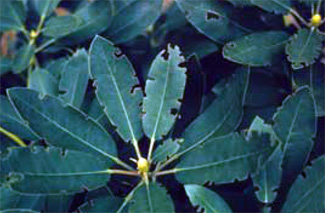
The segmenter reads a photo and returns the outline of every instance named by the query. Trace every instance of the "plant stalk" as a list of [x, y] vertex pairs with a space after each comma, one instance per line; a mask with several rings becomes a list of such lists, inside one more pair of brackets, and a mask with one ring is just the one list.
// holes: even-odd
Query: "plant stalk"
[[20, 146], [23, 147], [27, 147], [27, 146], [22, 139], [21, 139], [16, 135], [6, 130], [0, 126], [0, 132], [2, 133], [11, 139]]

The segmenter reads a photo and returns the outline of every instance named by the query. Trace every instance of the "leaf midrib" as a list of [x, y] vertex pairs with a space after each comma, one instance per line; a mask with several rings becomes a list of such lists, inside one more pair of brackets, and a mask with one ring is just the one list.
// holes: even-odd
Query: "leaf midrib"
[[195, 170], [210, 167], [217, 166], [222, 164], [231, 162], [233, 161], [242, 159], [248, 157], [256, 155], [267, 151], [268, 149], [269, 148], [265, 148], [261, 150], [256, 152], [251, 152], [243, 155], [235, 156], [237, 157], [228, 158], [228, 159], [216, 162], [208, 163], [199, 165], [199, 166], [186, 167], [180, 168], [176, 168], [177, 171], [182, 171]]
[[167, 92], [167, 86], [169, 81], [170, 65], [170, 61], [172, 60], [171, 56], [168, 57], [170, 57], [167, 64], [167, 69], [165, 82], [163, 90], [163, 93], [161, 99], [159, 110], [158, 112], [156, 121], [151, 138], [151, 140], [155, 140], [156, 135], [158, 127], [158, 125], [160, 121], [161, 113], [162, 113], [163, 105], [164, 105]]
[[110, 173], [106, 170], [98, 170], [98, 171], [80, 172], [70, 173], [72, 172], [62, 173], [37, 173], [31, 172], [17, 171], [13, 173], [16, 173], [21, 174], [29, 176], [47, 177], [56, 177], [73, 176], [84, 176], [89, 175], [104, 174], [108, 174]]
[[96, 151], [101, 154], [111, 159], [115, 159], [113, 156], [103, 151], [89, 143], [83, 139], [74, 134], [58, 123], [56, 121], [52, 120], [34, 107], [29, 105], [30, 104], [25, 103], [23, 100], [16, 96], [16, 98], [20, 100], [25, 106], [28, 106], [25, 108], [29, 108], [38, 114], [49, 122], [51, 123], [58, 128], [69, 135], [73, 138], [77, 139], [79, 141], [85, 145]]
[[305, 50], [309, 43], [312, 35], [313, 33], [313, 32], [311, 29], [310, 32], [308, 35], [307, 40], [300, 52], [298, 56], [297, 57], [297, 61], [300, 61], [300, 59]]
[[[318, 185], [320, 185], [325, 180], [325, 176], [324, 176], [314, 185], [316, 186], [314, 186], [301, 196], [298, 201], [297, 201], [293, 207], [298, 206], [296, 205], [301, 204], [301, 200], [302, 200], [316, 189], [317, 189]], [[304, 208], [308, 203], [306, 203], [306, 205], [300, 207], [296, 212], [300, 212], [300, 210]], [[310, 203], [310, 200], [309, 201]]]
[[[105, 62], [107, 69], [108, 67], [109, 74], [111, 78], [115, 88], [118, 98], [120, 101], [122, 107], [123, 113], [125, 116], [129, 129], [131, 136], [132, 142], [135, 142], [136, 140], [136, 139], [131, 122], [127, 111], [126, 108], [125, 104], [116, 80], [114, 75], [113, 72], [112, 68], [108, 62], [105, 53], [103, 58]], [[102, 49], [103, 51], [103, 48]]]
[[288, 144], [292, 134], [294, 133], [292, 132], [295, 125], [296, 119], [297, 121], [298, 111], [300, 110], [301, 104], [301, 99], [299, 99], [295, 112], [295, 113], [292, 120], [291, 124], [289, 128], [288, 134], [284, 142], [285, 142], [284, 148], [284, 152], [288, 151], [287, 150]]

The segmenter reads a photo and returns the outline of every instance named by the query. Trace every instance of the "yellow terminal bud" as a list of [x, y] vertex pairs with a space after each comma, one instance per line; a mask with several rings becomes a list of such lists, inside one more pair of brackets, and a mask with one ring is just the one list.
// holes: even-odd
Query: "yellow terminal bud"
[[320, 14], [316, 14], [312, 16], [311, 21], [311, 25], [314, 26], [318, 26], [321, 22], [322, 18]]
[[38, 34], [39, 33], [34, 30], [33, 29], [30, 33], [30, 38], [33, 39], [37, 38]]
[[137, 162], [137, 167], [139, 172], [144, 173], [149, 171], [149, 163], [146, 159], [141, 157]]

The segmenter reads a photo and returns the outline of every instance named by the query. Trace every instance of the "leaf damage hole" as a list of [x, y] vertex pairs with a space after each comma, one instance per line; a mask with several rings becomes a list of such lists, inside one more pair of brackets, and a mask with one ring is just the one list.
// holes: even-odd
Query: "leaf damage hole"
[[130, 93], [133, 94], [138, 90], [142, 91], [141, 90], [141, 86], [138, 84], [131, 87], [133, 88], [130, 89]]
[[182, 62], [177, 65], [182, 68], [186, 68], [187, 66], [187, 62], [185, 61]]
[[67, 154], [67, 150], [63, 149], [61, 149], [61, 153], [60, 153], [62, 157], [65, 157]]
[[221, 19], [220, 15], [213, 11], [207, 11], [206, 14], [206, 20], [208, 21], [212, 19], [218, 21]]
[[169, 57], [168, 49], [165, 49], [163, 53], [162, 52], [162, 57], [165, 58], [163, 59], [167, 61]]
[[175, 117], [177, 115], [178, 111], [176, 108], [172, 108], [171, 110], [170, 108], [170, 114], [174, 115]]
[[122, 51], [118, 48], [116, 48], [116, 51], [114, 53], [115, 58], [119, 59], [120, 58], [124, 55]]
[[302, 170], [301, 174], [304, 179], [307, 177], [306, 173], [303, 171]]
[[233, 42], [230, 42], [226, 45], [230, 48], [235, 48], [236, 46], [237, 45]]

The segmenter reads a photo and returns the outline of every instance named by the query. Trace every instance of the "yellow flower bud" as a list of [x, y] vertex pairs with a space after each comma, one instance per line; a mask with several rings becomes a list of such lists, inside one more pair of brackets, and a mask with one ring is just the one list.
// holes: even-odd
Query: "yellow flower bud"
[[39, 33], [34, 30], [33, 29], [30, 33], [30, 38], [33, 39], [37, 38], [38, 34]]
[[137, 162], [137, 165], [138, 171], [142, 173], [150, 171], [149, 170], [149, 163], [146, 159], [141, 157]]
[[322, 18], [320, 14], [316, 14], [312, 16], [311, 21], [311, 25], [314, 26], [318, 26], [321, 22]]

